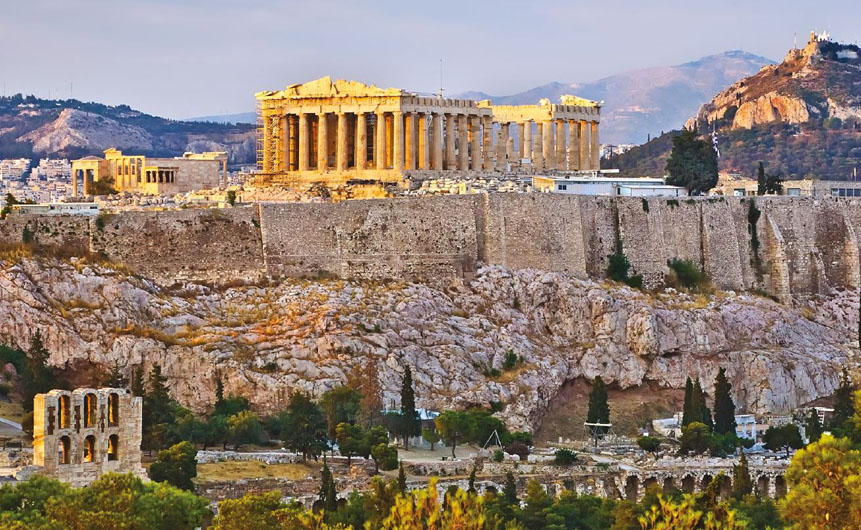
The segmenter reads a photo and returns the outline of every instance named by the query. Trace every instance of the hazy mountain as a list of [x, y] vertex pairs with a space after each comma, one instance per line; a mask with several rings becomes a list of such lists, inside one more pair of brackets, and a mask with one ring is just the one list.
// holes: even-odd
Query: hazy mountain
[[457, 96], [475, 99], [489, 99], [498, 104], [535, 104], [542, 98], [549, 98], [556, 103], [562, 94], [574, 94], [586, 98], [605, 102], [602, 114], [601, 143], [644, 143], [649, 135], [656, 136], [665, 131], [679, 128], [707, 101], [720, 91], [740, 79], [755, 73], [774, 61], [742, 51], [731, 51], [679, 65], [641, 69], [615, 75], [587, 83], [566, 83], [554, 82], [517, 94], [506, 96], [493, 96], [480, 92], [466, 92]]
[[256, 112], [246, 112], [244, 113], [217, 115], [189, 118], [185, 121], [198, 122], [209, 122], [227, 124], [256, 124]]
[[253, 126], [245, 124], [232, 125], [208, 122], [177, 121], [150, 115], [133, 109], [126, 105], [110, 106], [102, 104], [75, 100], [49, 100], [19, 95], [0, 98], [0, 157], [35, 157], [42, 156], [75, 158], [88, 155], [101, 155], [103, 150], [113, 146], [132, 153], [150, 156], [177, 156], [186, 151], [228, 151], [231, 163], [249, 163], [255, 160], [256, 141]]

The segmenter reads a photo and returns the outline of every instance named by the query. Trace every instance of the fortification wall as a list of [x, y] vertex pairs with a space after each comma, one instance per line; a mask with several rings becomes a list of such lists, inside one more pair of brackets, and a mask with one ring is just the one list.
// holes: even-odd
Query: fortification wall
[[620, 243], [635, 273], [643, 274], [647, 286], [659, 286], [668, 272], [667, 261], [674, 258], [687, 259], [701, 266], [718, 287], [726, 289], [760, 289], [782, 300], [861, 284], [859, 260], [861, 200], [824, 198], [688, 199], [600, 197], [547, 194], [474, 195], [371, 200], [329, 204], [264, 204], [220, 210], [192, 210], [132, 212], [96, 217], [12, 215], [0, 225], [0, 242], [22, 243], [26, 229], [30, 241], [98, 252], [162, 283], [185, 279], [219, 282], [291, 276], [330, 276], [371, 279], [445, 280], [471, 276], [479, 262], [510, 267], [565, 271], [579, 277], [603, 278], [609, 257]]

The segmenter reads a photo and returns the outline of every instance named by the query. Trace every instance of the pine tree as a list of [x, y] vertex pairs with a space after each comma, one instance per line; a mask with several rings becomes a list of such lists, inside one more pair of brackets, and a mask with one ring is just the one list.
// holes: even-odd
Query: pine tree
[[127, 388], [128, 381], [123, 374], [118, 361], [114, 361], [111, 366], [105, 381], [105, 386], [109, 388]]
[[666, 180], [667, 184], [686, 187], [691, 195], [698, 195], [705, 194], [718, 183], [718, 165], [716, 152], [712, 143], [698, 137], [698, 133], [695, 128], [691, 130], [686, 129], [672, 139], [673, 146], [665, 168], [669, 176]]
[[411, 370], [409, 366], [406, 366], [401, 391], [401, 405], [399, 423], [399, 434], [403, 437], [405, 450], [409, 450], [409, 437], [421, 435], [421, 422], [415, 404], [415, 395]]
[[24, 401], [24, 408], [28, 411], [32, 410], [34, 396], [39, 393], [46, 393], [54, 388], [56, 381], [54, 376], [47, 366], [47, 363], [50, 353], [44, 345], [40, 330], [37, 329], [31, 338], [31, 343], [22, 375], [22, 397]]
[[399, 465], [399, 470], [397, 480], [398, 491], [403, 494], [407, 493], [407, 488], [406, 477], [402, 459]]
[[329, 513], [334, 513], [337, 509], [337, 494], [334, 481], [333, 476], [327, 462], [326, 458], [324, 456], [324, 464], [321, 471], [321, 486], [318, 495], [318, 500], [321, 501], [324, 510]]
[[517, 489], [516, 483], [512, 472], [508, 471], [506, 474], [505, 484], [503, 490], [503, 497], [509, 504], [513, 505], [518, 504]]
[[714, 413], [714, 429], [716, 433], [724, 434], [729, 433], [735, 433], [736, 428], [735, 413], [735, 405], [730, 394], [732, 386], [727, 380], [724, 368], [720, 368], [715, 380]]
[[763, 163], [759, 161], [757, 172], [757, 195], [761, 196], [766, 194], [767, 188], [767, 179]]
[[853, 394], [853, 386], [847, 370], [844, 366], [842, 373], [842, 377], [840, 385], [836, 391], [834, 397], [834, 411], [831, 422], [831, 428], [841, 428], [844, 423], [852, 417], [854, 413]]
[[[593, 381], [592, 387], [589, 396], [587, 419], [587, 423], [593, 423], [606, 424], [610, 423], [610, 410], [609, 406], [606, 386], [599, 375]], [[608, 427], [596, 427], [596, 433], [603, 435], [608, 431]]]
[[691, 423], [696, 422], [702, 423], [708, 426], [709, 430], [713, 431], [714, 427], [711, 412], [706, 403], [706, 396], [698, 378], [694, 383], [691, 396], [690, 415]]
[[744, 451], [740, 449], [741, 454], [738, 466], [733, 464], [732, 481], [732, 495], [736, 500], [740, 500], [746, 495], [750, 494], [753, 489], [753, 485], [749, 470], [748, 463]]
[[686, 382], [683, 410], [682, 423], [682, 427], [689, 425], [693, 420], [693, 416], [691, 407], [692, 401], [693, 383], [690, 377], [687, 377]]
[[155, 364], [148, 379], [148, 388], [143, 400], [142, 426], [144, 431], [143, 442], [147, 449], [157, 449], [170, 445], [166, 435], [169, 427], [173, 425], [175, 419], [173, 403], [170, 397], [167, 387], [167, 379], [162, 375], [160, 366]]

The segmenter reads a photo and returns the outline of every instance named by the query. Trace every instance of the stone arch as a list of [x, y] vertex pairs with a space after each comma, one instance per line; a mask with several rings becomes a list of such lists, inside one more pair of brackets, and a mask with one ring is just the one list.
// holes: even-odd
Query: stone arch
[[627, 477], [625, 485], [625, 498], [635, 503], [638, 499], [639, 491], [639, 478], [635, 475], [631, 475]]
[[695, 477], [691, 475], [685, 475], [682, 480], [682, 489], [685, 493], [689, 493], [691, 494], [695, 492], [696, 482]]
[[119, 438], [117, 434], [111, 434], [108, 439], [108, 443], [107, 460], [111, 461], [115, 461], [119, 459]]
[[95, 436], [89, 435], [84, 439], [83, 452], [83, 462], [88, 463], [97, 461], [96, 456], [96, 451], [97, 449]]
[[58, 443], [58, 464], [69, 464], [71, 460], [70, 454], [71, 448], [71, 441], [69, 437], [65, 435], [59, 438]]
[[58, 405], [58, 429], [66, 429], [70, 428], [71, 404], [70, 396], [64, 394], [59, 396]]
[[713, 478], [710, 474], [704, 474], [700, 482], [700, 491], [705, 491], [711, 482], [712, 482]]
[[84, 428], [94, 427], [96, 423], [96, 417], [98, 399], [95, 393], [87, 393], [84, 397]]
[[775, 479], [775, 484], [774, 495], [776, 499], [781, 499], [786, 496], [787, 491], [787, 487], [785, 479], [782, 475], [778, 475]]
[[728, 498], [732, 491], [732, 481], [730, 477], [724, 474], [720, 474], [718, 477], [719, 483], [719, 489], [720, 497], [724, 499]]
[[653, 486], [657, 485], [659, 483], [658, 482], [657, 478], [653, 477], [649, 477], [645, 479], [643, 483], [643, 487], [644, 491]]
[[662, 485], [663, 491], [667, 492], [671, 491], [675, 489], [675, 485], [673, 477], [668, 475], [664, 479]]
[[119, 395], [116, 393], [110, 393], [108, 397], [108, 423], [110, 426], [114, 426], [118, 425], [119, 419]]
[[756, 490], [757, 495], [764, 498], [769, 496], [770, 478], [766, 475], [762, 475], [757, 479]]

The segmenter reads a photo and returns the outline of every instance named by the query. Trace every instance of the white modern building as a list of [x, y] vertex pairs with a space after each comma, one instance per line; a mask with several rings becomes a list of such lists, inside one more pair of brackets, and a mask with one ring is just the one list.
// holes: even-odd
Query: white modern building
[[537, 175], [532, 177], [533, 189], [542, 192], [567, 194], [648, 197], [681, 197], [689, 195], [684, 187], [667, 185], [664, 178], [635, 177], [629, 178], [612, 176], [617, 170], [592, 172], [570, 175]]

